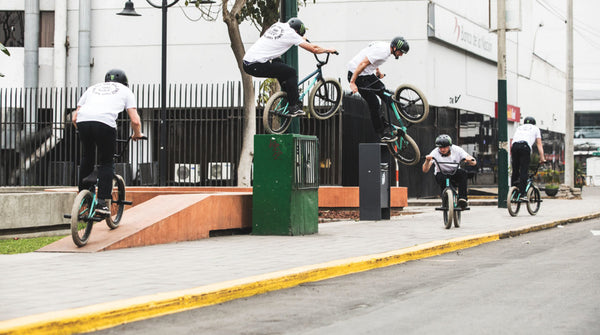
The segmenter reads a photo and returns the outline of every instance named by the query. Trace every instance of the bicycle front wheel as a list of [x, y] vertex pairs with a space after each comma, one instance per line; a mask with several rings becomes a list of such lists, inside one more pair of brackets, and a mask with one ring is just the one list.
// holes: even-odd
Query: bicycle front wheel
[[417, 123], [421, 122], [427, 118], [429, 111], [429, 105], [425, 96], [417, 87], [407, 84], [399, 86], [396, 90], [394, 96], [394, 102], [401, 116], [411, 123]]
[[446, 229], [450, 229], [452, 225], [453, 217], [454, 219], [454, 195], [450, 188], [445, 188], [442, 194], [442, 207], [444, 208], [443, 213], [444, 225]]
[[340, 108], [342, 101], [342, 89], [341, 84], [337, 80], [330, 78], [326, 78], [318, 81], [309, 94], [309, 103], [308, 101], [309, 110], [312, 116], [319, 120], [324, 120], [329, 118], [335, 114]]
[[514, 217], [518, 214], [520, 207], [519, 191], [518, 187], [514, 186], [512, 186], [509, 190], [507, 197], [507, 208], [510, 215]]
[[397, 140], [393, 142], [387, 144], [389, 150], [392, 155], [402, 163], [406, 165], [410, 166], [414, 165], [418, 163], [420, 158], [420, 151], [416, 143], [407, 133], [402, 136], [399, 135]]
[[527, 209], [530, 215], [536, 215], [540, 208], [541, 204], [541, 198], [539, 189], [535, 186], [531, 185], [533, 186], [527, 191], [527, 196], [528, 200], [526, 204], [527, 205]]
[[[461, 223], [462, 210], [456, 210], [456, 203], [455, 205], [453, 219], [454, 226], [455, 228], [459, 228]], [[454, 201], [457, 201], [456, 195], [454, 198]]]
[[105, 221], [109, 228], [113, 229], [117, 228], [121, 220], [124, 211], [125, 191], [125, 185], [124, 181], [120, 175], [114, 175], [112, 183], [112, 190], [111, 201], [110, 205], [111, 215], [107, 217]]
[[86, 245], [92, 230], [94, 221], [91, 219], [90, 214], [93, 209], [93, 198], [92, 193], [88, 190], [82, 190], [75, 198], [71, 212], [71, 234], [74, 242], [79, 248]]
[[267, 133], [276, 134], [281, 134], [285, 132], [291, 123], [292, 118], [288, 114], [288, 105], [289, 105], [286, 92], [277, 92], [269, 98], [265, 106], [263, 114], [263, 124]]

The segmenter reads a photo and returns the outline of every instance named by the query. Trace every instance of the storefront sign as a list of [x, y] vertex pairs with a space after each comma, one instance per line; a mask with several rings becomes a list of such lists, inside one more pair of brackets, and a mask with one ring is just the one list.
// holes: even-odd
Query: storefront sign
[[[520, 122], [521, 115], [520, 114], [520, 107], [513, 106], [507, 104], [507, 121], [518, 122]], [[495, 106], [495, 118], [498, 118], [498, 104], [496, 101]]]
[[428, 36], [439, 39], [445, 42], [490, 60], [497, 61], [497, 35], [489, 32], [487, 27], [483, 27], [442, 7], [430, 2], [429, 11]]

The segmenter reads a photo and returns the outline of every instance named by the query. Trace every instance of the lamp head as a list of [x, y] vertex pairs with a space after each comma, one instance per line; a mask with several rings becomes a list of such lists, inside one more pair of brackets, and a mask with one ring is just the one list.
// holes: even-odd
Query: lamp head
[[128, 0], [125, 4], [125, 6], [123, 10], [119, 13], [117, 13], [117, 15], [130, 16], [141, 16], [141, 14], [139, 14], [135, 11], [133, 2], [130, 0]]

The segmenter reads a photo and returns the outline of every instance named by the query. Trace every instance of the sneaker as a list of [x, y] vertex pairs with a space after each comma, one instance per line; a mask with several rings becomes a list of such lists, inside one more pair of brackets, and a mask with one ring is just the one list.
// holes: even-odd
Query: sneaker
[[302, 116], [306, 114], [303, 109], [303, 107], [301, 103], [297, 103], [299, 104], [292, 105], [290, 106], [289, 111], [289, 116], [293, 117]]
[[458, 206], [462, 208], [463, 209], [467, 208], [468, 206], [468, 201], [466, 199], [462, 198], [458, 199]]
[[527, 196], [524, 196], [519, 199], [524, 202], [528, 202], [528, 200]]
[[111, 214], [111, 212], [108, 206], [106, 201], [102, 199], [99, 199], [96, 207], [95, 212], [100, 215], [107, 216]]
[[388, 131], [385, 131], [381, 136], [380, 141], [383, 142], [393, 142], [397, 140], [397, 136], [392, 133]]

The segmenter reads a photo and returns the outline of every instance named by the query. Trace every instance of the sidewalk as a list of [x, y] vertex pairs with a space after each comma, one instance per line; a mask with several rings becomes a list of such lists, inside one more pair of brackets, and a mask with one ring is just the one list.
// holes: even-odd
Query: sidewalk
[[[500, 209], [495, 206], [472, 206], [471, 210], [463, 213], [461, 228], [443, 229], [442, 213], [426, 206], [408, 206], [404, 211], [417, 214], [397, 216], [388, 221], [345, 221], [319, 224], [319, 234], [303, 236], [262, 236], [244, 235], [217, 237], [197, 241], [118, 250], [90, 254], [58, 253], [33, 253], [13, 255], [0, 255], [0, 302], [0, 333], [23, 330], [22, 326], [39, 322], [39, 330], [46, 331], [60, 327], [81, 331], [89, 328], [68, 328], [87, 323], [104, 328], [109, 319], [104, 313], [111, 310], [119, 310], [120, 322], [146, 318], [157, 314], [150, 311], [157, 306], [164, 309], [159, 314], [220, 302], [312, 281], [430, 256], [487, 242], [507, 236], [511, 231], [516, 234], [532, 231], [534, 227], [564, 224], [566, 219], [600, 217], [600, 187], [585, 187], [582, 200], [545, 199], [537, 216], [530, 216], [523, 205], [517, 217], [510, 217], [506, 209]], [[205, 303], [197, 303], [216, 291], [222, 292]]]

